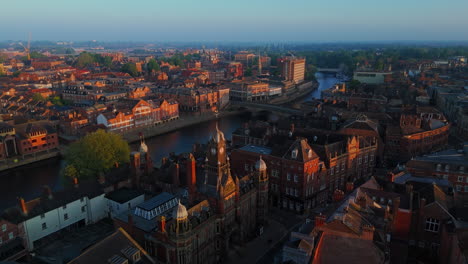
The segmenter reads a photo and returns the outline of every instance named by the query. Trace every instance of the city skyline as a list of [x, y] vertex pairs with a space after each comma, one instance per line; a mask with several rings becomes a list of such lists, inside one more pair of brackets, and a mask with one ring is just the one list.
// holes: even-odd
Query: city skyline
[[28, 32], [32, 33], [34, 40], [73, 41], [85, 41], [89, 40], [108, 41], [237, 41], [281, 42], [285, 40], [307, 42], [404, 41], [468, 41], [467, 17], [464, 13], [468, 8], [467, 1], [453, 0], [444, 2], [429, 0], [422, 5], [414, 1], [409, 3], [401, 0], [386, 3], [364, 0], [357, 3], [340, 0], [334, 2], [293, 0], [286, 4], [282, 1], [250, 1], [242, 0], [229, 3], [209, 0], [197, 2], [183, 0], [166, 2], [140, 1], [136, 2], [114, 1], [101, 1], [97, 3], [87, 0], [73, 6], [69, 3], [55, 0], [44, 1], [10, 2], [3, 5], [6, 12], [0, 19], [1, 25], [9, 25], [0, 30], [0, 41], [25, 39]]

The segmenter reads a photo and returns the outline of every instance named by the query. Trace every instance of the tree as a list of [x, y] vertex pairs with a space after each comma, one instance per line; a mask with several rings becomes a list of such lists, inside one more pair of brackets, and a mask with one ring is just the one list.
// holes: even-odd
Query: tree
[[95, 63], [95, 57], [91, 54], [87, 52], [82, 52], [78, 57], [76, 62], [76, 66], [81, 68], [90, 66], [91, 65]]
[[71, 165], [67, 165], [64, 169], [64, 176], [71, 178], [79, 177], [79, 175], [78, 171], [75, 166]]
[[147, 65], [148, 72], [152, 73], [151, 72], [153, 71], [156, 72], [160, 71], [160, 67], [156, 60], [154, 59], [150, 59]]
[[350, 91], [357, 92], [360, 86], [361, 86], [361, 82], [357, 80], [351, 80], [348, 85], [348, 90]]
[[80, 178], [89, 178], [96, 177], [107, 172], [116, 165], [129, 162], [130, 150], [128, 143], [122, 139], [120, 135], [119, 135], [101, 130], [89, 134], [75, 143], [71, 144], [66, 156], [66, 162], [75, 168]]
[[55, 105], [58, 106], [63, 106], [64, 104], [60, 97], [59, 96], [55, 96], [51, 98], [50, 97], [50, 102]]
[[39, 93], [34, 93], [32, 98], [33, 100], [39, 102], [43, 102], [47, 100]]
[[134, 77], [136, 77], [138, 74], [138, 72], [135, 64], [133, 63], [127, 63], [122, 66], [121, 71], [129, 74]]

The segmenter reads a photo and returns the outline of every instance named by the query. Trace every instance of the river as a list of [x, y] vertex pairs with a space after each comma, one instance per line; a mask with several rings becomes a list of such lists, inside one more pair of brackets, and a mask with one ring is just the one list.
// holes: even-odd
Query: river
[[[55, 191], [59, 190], [63, 188], [60, 172], [64, 165], [64, 161], [55, 159], [42, 162], [7, 171], [0, 172], [0, 210], [15, 205], [17, 197], [22, 197], [28, 200], [37, 197], [42, 192], [42, 186], [46, 185]], [[245, 122], [249, 120], [247, 116], [230, 116], [215, 122], [215, 120], [177, 130], [166, 134], [151, 138], [145, 141], [148, 146], [153, 160], [155, 164], [159, 164], [162, 158], [169, 155], [170, 152], [178, 153], [190, 151], [194, 143], [206, 143], [215, 128], [217, 122], [220, 128], [225, 134], [226, 138], [230, 139], [233, 132]], [[313, 98], [320, 98], [320, 91], [329, 88], [337, 82], [335, 76], [318, 73], [316, 76], [319, 83], [319, 88], [308, 95], [303, 101], [311, 100]], [[138, 149], [138, 144], [132, 144], [130, 149], [134, 150]]]

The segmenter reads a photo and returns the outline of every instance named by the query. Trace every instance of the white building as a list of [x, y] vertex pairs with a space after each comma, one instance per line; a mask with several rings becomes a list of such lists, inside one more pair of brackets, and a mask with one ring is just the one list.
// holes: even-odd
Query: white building
[[47, 187], [41, 197], [27, 202], [20, 198], [18, 207], [13, 207], [6, 210], [3, 216], [6, 220], [18, 225], [21, 235], [25, 241], [26, 247], [29, 251], [33, 250], [42, 239], [56, 232], [64, 229], [82, 226], [94, 223], [106, 217], [107, 205], [103, 190], [99, 184], [95, 183], [87, 183], [89, 184], [78, 185], [71, 189], [53, 193]]
[[144, 194], [138, 191], [127, 188], [122, 188], [106, 194], [107, 211], [111, 217], [113, 217], [131, 209], [144, 202]]

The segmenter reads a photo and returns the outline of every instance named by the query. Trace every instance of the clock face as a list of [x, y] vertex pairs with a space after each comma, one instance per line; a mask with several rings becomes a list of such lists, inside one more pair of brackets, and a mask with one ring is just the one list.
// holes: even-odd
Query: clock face
[[222, 146], [219, 150], [220, 153], [222, 154], [224, 152], [224, 148]]
[[212, 147], [211, 152], [214, 156], [216, 154], [216, 150], [217, 149], [213, 148]]

